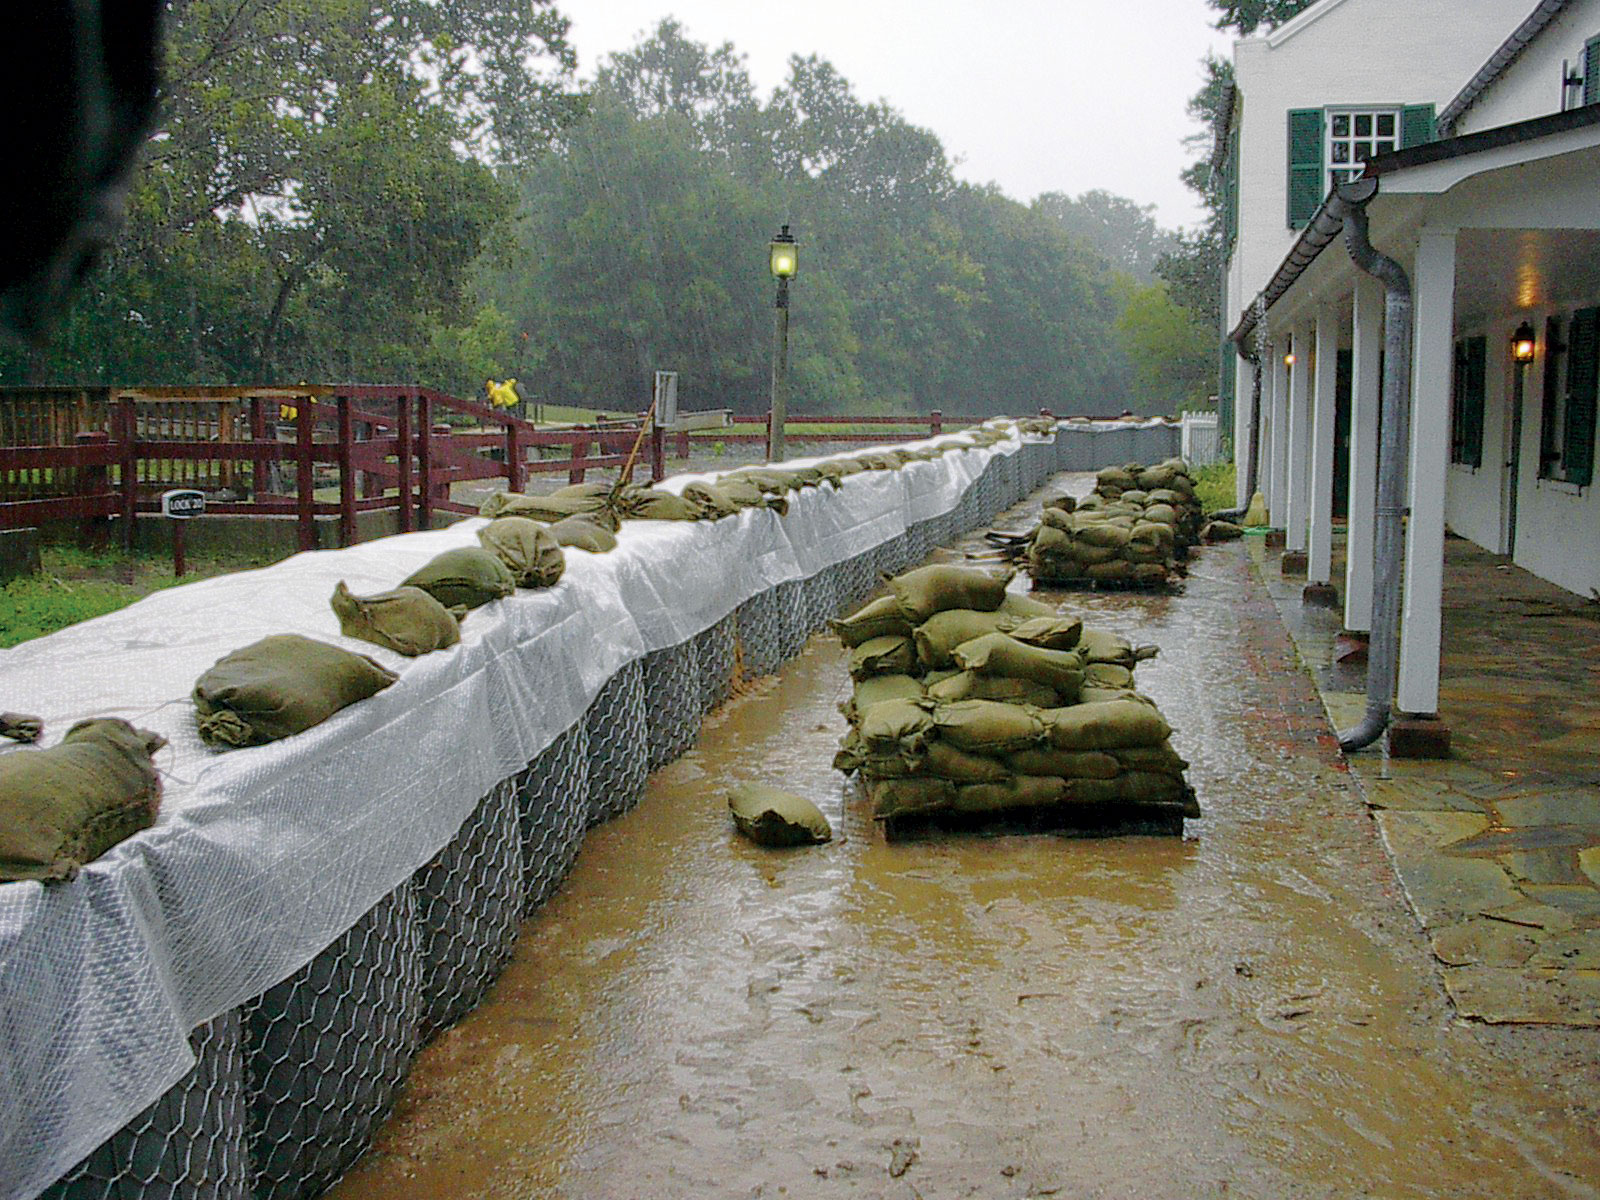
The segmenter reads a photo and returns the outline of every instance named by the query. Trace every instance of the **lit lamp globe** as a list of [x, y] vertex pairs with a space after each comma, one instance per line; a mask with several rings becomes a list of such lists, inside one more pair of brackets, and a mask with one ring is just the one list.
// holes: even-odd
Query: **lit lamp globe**
[[1524, 320], [1513, 333], [1511, 341], [1511, 354], [1514, 361], [1520, 364], [1531, 363], [1535, 354], [1535, 332], [1530, 324]]
[[798, 267], [798, 249], [794, 238], [789, 231], [789, 226], [785, 224], [771, 242], [769, 248], [769, 264], [772, 276], [780, 280], [787, 280], [796, 276]]

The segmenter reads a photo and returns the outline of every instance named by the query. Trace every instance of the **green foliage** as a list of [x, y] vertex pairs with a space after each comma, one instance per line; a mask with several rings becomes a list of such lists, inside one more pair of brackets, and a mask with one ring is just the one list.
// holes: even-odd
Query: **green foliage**
[[1312, 4], [1315, 0], [1210, 0], [1210, 5], [1220, 13], [1216, 23], [1218, 29], [1232, 29], [1245, 36], [1251, 35], [1261, 26], [1272, 28], [1285, 22]]
[[1106, 260], [1110, 266], [1131, 276], [1141, 284], [1152, 283], [1157, 262], [1161, 256], [1176, 247], [1177, 235], [1160, 227], [1154, 217], [1155, 205], [1141, 206], [1128, 199], [1100, 190], [1090, 190], [1075, 198], [1059, 193], [1044, 193], [1035, 199], [1031, 207], [1036, 211], [1059, 222], [1068, 233], [1083, 240]]
[[1206, 405], [1215, 379], [1214, 330], [1203, 323], [1195, 313], [1175, 302], [1164, 282], [1140, 287], [1128, 280], [1127, 300], [1115, 327], [1133, 367], [1133, 410], [1149, 414], [1170, 413]]
[[1234, 462], [1224, 462], [1198, 468], [1193, 474], [1196, 493], [1204, 511], [1208, 513], [1233, 509], [1236, 504], [1236, 470]]

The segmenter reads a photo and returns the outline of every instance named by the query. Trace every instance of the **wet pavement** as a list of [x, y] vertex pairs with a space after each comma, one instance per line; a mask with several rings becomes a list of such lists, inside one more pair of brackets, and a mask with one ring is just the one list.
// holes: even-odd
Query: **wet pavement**
[[[1440, 716], [1452, 732], [1452, 754], [1443, 761], [1389, 759], [1380, 744], [1349, 759], [1460, 1015], [1492, 1022], [1524, 1022], [1600, 1027], [1600, 605], [1547, 583], [1461, 538], [1446, 540]], [[1364, 668], [1337, 665], [1332, 659], [1340, 614], [1299, 604], [1300, 580], [1281, 577], [1275, 557], [1251, 542], [1252, 558], [1275, 598], [1337, 726], [1353, 726], [1364, 709]]]
[[[1169, 720], [1206, 814], [1179, 839], [943, 835], [888, 845], [830, 761], [844, 724], [834, 707], [850, 690], [842, 647], [829, 636], [711, 717], [695, 751], [655, 775], [638, 809], [592, 831], [563, 890], [527, 923], [515, 959], [484, 1005], [426, 1049], [375, 1148], [332, 1194], [345, 1200], [470, 1196], [543, 1198], [812, 1197], [1600, 1197], [1600, 1039], [1592, 1030], [1472, 1024], [1456, 1019], [1366, 805], [1336, 746], [1319, 694], [1243, 546], [1198, 551], [1184, 595], [1045, 593], [1089, 622], [1163, 647], [1138, 678]], [[816, 798], [837, 830], [831, 845], [794, 851], [761, 850], [732, 833], [724, 791], [733, 780], [767, 780]]]

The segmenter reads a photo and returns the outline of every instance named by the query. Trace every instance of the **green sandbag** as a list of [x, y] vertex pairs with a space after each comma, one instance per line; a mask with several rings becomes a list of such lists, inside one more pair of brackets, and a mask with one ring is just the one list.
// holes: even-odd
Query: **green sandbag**
[[1070, 533], [1058, 527], [1042, 523], [1033, 534], [1031, 546], [1035, 553], [1046, 555], [1068, 553], [1073, 543]]
[[1051, 605], [1020, 593], [1007, 591], [1003, 598], [998, 611], [1024, 620], [1039, 617], [1052, 617], [1060, 615], [1057, 609]]
[[620, 499], [621, 512], [625, 519], [691, 521], [700, 519], [700, 514], [695, 504], [681, 496], [657, 489], [635, 488], [627, 491]]
[[768, 507], [781, 516], [787, 514], [788, 502], [782, 495], [770, 496], [749, 479], [736, 476], [725, 476], [718, 481], [717, 488], [726, 499], [742, 508], [755, 507]]
[[1134, 681], [1132, 669], [1114, 663], [1095, 662], [1085, 665], [1085, 684], [1101, 688], [1119, 689], [1132, 687]]
[[12, 712], [0, 712], [0, 736], [21, 743], [35, 743], [43, 733], [43, 720], [35, 715]]
[[928, 684], [927, 695], [933, 700], [943, 703], [951, 703], [962, 700], [983, 699], [1015, 704], [1030, 704], [1040, 708], [1054, 708], [1068, 703], [1054, 689], [1023, 679], [984, 676], [972, 671], [959, 671], [938, 682]]
[[1112, 494], [1119, 494], [1123, 491], [1134, 489], [1137, 485], [1133, 474], [1124, 468], [1116, 467], [1108, 467], [1101, 470], [1097, 473], [1096, 490], [1114, 490]]
[[863, 679], [872, 675], [895, 674], [908, 674], [916, 667], [916, 655], [911, 639], [901, 636], [886, 636], [869, 640], [854, 649], [849, 660], [849, 671], [853, 679]]
[[950, 609], [935, 614], [917, 628], [914, 637], [918, 659], [924, 668], [937, 669], [951, 666], [954, 649], [963, 643], [984, 635], [1010, 628], [1017, 623], [1017, 619], [1001, 612], [980, 612], [968, 609]]
[[866, 750], [857, 730], [853, 728], [847, 732], [834, 756], [832, 764], [833, 768], [846, 774], [851, 774], [860, 769], [866, 759]]
[[1082, 704], [1045, 711], [1039, 717], [1047, 727], [1047, 739], [1050, 745], [1060, 750], [1110, 750], [1161, 745], [1170, 735], [1171, 729], [1154, 706], [1128, 698], [1104, 703]]
[[1149, 502], [1148, 493], [1140, 488], [1124, 491], [1118, 498], [1121, 503], [1135, 505], [1141, 508], [1145, 507]]
[[838, 635], [846, 647], [856, 647], [873, 638], [889, 636], [912, 636], [914, 627], [902, 614], [898, 603], [893, 596], [884, 596], [870, 602], [847, 617], [829, 621], [829, 625]]
[[1089, 704], [1108, 703], [1113, 701], [1128, 700], [1143, 702], [1144, 698], [1132, 689], [1124, 687], [1118, 688], [1096, 686], [1086, 682], [1080, 693], [1078, 702], [1080, 705]]
[[878, 757], [897, 755], [909, 762], [920, 761], [934, 728], [934, 720], [923, 703], [908, 701], [887, 701], [873, 705], [862, 714], [858, 731], [863, 753]]
[[492, 493], [480, 507], [480, 515], [489, 519], [511, 515], [522, 516], [552, 524], [573, 515], [598, 513], [609, 510], [609, 489], [596, 496], [593, 492], [563, 489], [555, 493], [541, 496], [502, 492]]
[[1132, 529], [1111, 521], [1096, 521], [1094, 522], [1080, 522], [1074, 534], [1075, 541], [1086, 545], [1121, 551], [1128, 545]]
[[716, 520], [737, 514], [741, 507], [718, 487], [704, 482], [697, 481], [686, 485], [682, 493], [683, 500], [693, 506], [699, 519]]
[[511, 572], [516, 586], [528, 588], [550, 587], [558, 582], [564, 572], [565, 562], [561, 547], [546, 525], [525, 517], [505, 516], [493, 520], [476, 533], [483, 548], [501, 560]]
[[936, 740], [928, 744], [919, 772], [960, 783], [999, 782], [1010, 778], [1011, 773], [1006, 764], [992, 757], [966, 752], [946, 742]]
[[[1069, 786], [1072, 799], [1084, 803], [1135, 806], [1140, 804], [1171, 805], [1182, 802], [1192, 794], [1181, 779], [1170, 774], [1139, 771], [1130, 771], [1108, 780], [1084, 779], [1072, 781]], [[1191, 815], [1200, 816], [1197, 807]]]
[[1010, 573], [998, 576], [976, 568], [940, 564], [917, 568], [887, 580], [905, 618], [919, 626], [937, 613], [952, 609], [966, 609], [991, 612], [1001, 607]]
[[616, 548], [617, 540], [614, 531], [586, 516], [572, 516], [548, 525], [549, 532], [559, 546], [602, 554]]
[[865, 678], [855, 684], [851, 699], [841, 706], [847, 719], [853, 724], [859, 723], [861, 715], [876, 704], [893, 700], [910, 701], [921, 699], [924, 694], [923, 684], [907, 674], [884, 674]]
[[24, 881], [63, 881], [72, 879], [83, 864], [93, 861], [124, 839], [155, 822], [162, 786], [151, 755], [167, 743], [163, 737], [115, 717], [81, 721], [70, 728], [60, 743], [48, 749], [17, 750], [0, 756], [0, 883]]
[[1130, 564], [1130, 579], [1133, 584], [1143, 587], [1156, 587], [1166, 583], [1170, 574], [1169, 568], [1163, 563], [1135, 562]]
[[1031, 618], [1006, 631], [1018, 641], [1046, 649], [1066, 651], [1074, 649], [1080, 640], [1083, 628], [1082, 620], [1076, 617], [1055, 616]]
[[1013, 809], [1043, 807], [1059, 803], [1068, 795], [1068, 783], [1064, 779], [1046, 776], [1013, 776], [1002, 782], [967, 784], [958, 788], [953, 807], [957, 811], [973, 813], [1000, 812]]
[[222, 747], [238, 747], [263, 744], [310, 729], [343, 708], [390, 686], [399, 677], [369, 658], [299, 635], [273, 635], [226, 655], [204, 673], [194, 685], [193, 696], [200, 735], [210, 745]]
[[511, 571], [499, 557], [480, 547], [462, 547], [443, 552], [402, 581], [401, 586], [416, 587], [428, 592], [448, 608], [458, 605], [471, 609], [509, 595], [515, 591], [516, 583]]
[[1042, 506], [1045, 513], [1053, 511], [1069, 514], [1075, 511], [1077, 504], [1076, 500], [1069, 496], [1050, 497], [1043, 501]]
[[1065, 751], [1047, 747], [1036, 747], [1008, 755], [1007, 764], [1017, 774], [1041, 776], [1054, 776], [1070, 779], [1113, 779], [1123, 772], [1124, 767], [1119, 758], [1110, 753], [1097, 751]]
[[1145, 771], [1181, 775], [1190, 765], [1167, 743], [1156, 746], [1120, 749], [1111, 753], [1125, 769], [1132, 771]]
[[1083, 653], [1086, 664], [1103, 663], [1112, 663], [1132, 669], [1136, 661], [1133, 647], [1126, 639], [1111, 633], [1086, 627], [1081, 634], [1079, 646]]
[[1238, 539], [1243, 536], [1243, 528], [1239, 524], [1222, 520], [1213, 520], [1206, 523], [1200, 531], [1200, 538], [1205, 541], [1214, 542]]
[[805, 485], [802, 477], [790, 471], [770, 468], [747, 468], [736, 472], [734, 477], [746, 480], [758, 487], [763, 493], [770, 495], [779, 495], [798, 490]]
[[767, 786], [747, 783], [734, 785], [728, 792], [728, 803], [735, 825], [742, 834], [761, 845], [782, 847], [826, 843], [832, 839], [831, 827], [817, 806], [807, 799]]
[[959, 667], [988, 676], [1027, 680], [1052, 689], [1061, 695], [1068, 704], [1075, 703], [1084, 678], [1083, 656], [1076, 651], [1049, 650], [1020, 642], [1008, 634], [996, 632], [969, 641], [956, 648], [953, 657]]
[[872, 782], [868, 788], [874, 818], [880, 819], [900, 815], [947, 810], [955, 803], [957, 785], [947, 780], [931, 777], [918, 777], [903, 779], [886, 779]]
[[414, 657], [457, 644], [460, 640], [459, 617], [427, 592], [412, 586], [364, 597], [355, 597], [341, 580], [331, 599], [331, 606], [340, 621], [340, 634], [369, 642], [409, 657]]
[[[933, 714], [933, 725], [939, 738], [972, 753], [998, 755], [1020, 750], [1045, 742], [1048, 729], [1039, 710], [1029, 706], [982, 700], [970, 700], [936, 705]], [[874, 714], [889, 706], [878, 706]], [[1049, 710], [1067, 712], [1071, 709]]]
[[1150, 504], [1145, 507], [1142, 517], [1144, 521], [1165, 527], [1170, 529], [1176, 526], [1178, 519], [1178, 514], [1172, 506], [1165, 504]]

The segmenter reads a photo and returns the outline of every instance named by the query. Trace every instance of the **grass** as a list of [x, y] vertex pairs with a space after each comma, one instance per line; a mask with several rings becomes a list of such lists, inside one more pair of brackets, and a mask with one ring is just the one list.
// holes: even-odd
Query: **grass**
[[9, 647], [119, 609], [151, 593], [182, 583], [264, 565], [272, 560], [270, 556], [238, 554], [197, 556], [188, 554], [187, 573], [181, 580], [173, 577], [170, 551], [87, 550], [69, 545], [47, 545], [41, 548], [41, 573], [18, 578], [0, 588], [0, 648]]
[[1235, 508], [1236, 504], [1235, 492], [1236, 480], [1234, 463], [1226, 462], [1198, 468], [1194, 474], [1195, 491], [1206, 513]]

